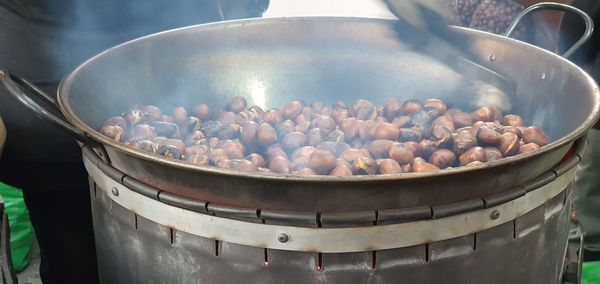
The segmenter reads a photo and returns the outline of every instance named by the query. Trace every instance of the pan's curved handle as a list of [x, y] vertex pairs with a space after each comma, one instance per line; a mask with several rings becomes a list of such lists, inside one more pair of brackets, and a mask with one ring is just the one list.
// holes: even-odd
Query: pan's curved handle
[[556, 10], [566, 12], [570, 12], [578, 15], [582, 17], [585, 23], [586, 27], [585, 31], [581, 38], [562, 55], [563, 57], [568, 58], [578, 49], [586, 42], [590, 39], [594, 29], [594, 21], [588, 14], [581, 10], [575, 7], [569, 5], [557, 3], [549, 2], [543, 2], [531, 6], [523, 10], [512, 22], [508, 28], [504, 35], [507, 37], [510, 37], [518, 25], [524, 17], [533, 12], [539, 10]]
[[88, 145], [93, 148], [97, 148], [99, 143], [91, 139], [81, 132], [71, 124], [53, 114], [29, 97], [28, 93], [36, 95], [40, 97], [50, 105], [55, 106], [57, 101], [32, 83], [13, 74], [11, 74], [3, 70], [0, 70], [0, 80], [7, 90], [11, 94], [21, 103], [33, 112], [40, 118], [49, 121], [62, 130], [80, 142]]

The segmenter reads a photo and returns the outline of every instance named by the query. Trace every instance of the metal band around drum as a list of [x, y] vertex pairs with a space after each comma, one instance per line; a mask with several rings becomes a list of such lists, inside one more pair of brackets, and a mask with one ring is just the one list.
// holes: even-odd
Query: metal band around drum
[[101, 190], [115, 202], [138, 215], [165, 226], [191, 234], [211, 239], [255, 247], [294, 251], [333, 253], [356, 252], [380, 250], [406, 247], [445, 240], [478, 232], [503, 224], [523, 215], [548, 201], [567, 188], [576, 175], [577, 167], [572, 168], [552, 182], [509, 202], [493, 207], [443, 218], [396, 224], [345, 228], [314, 228], [273, 225], [241, 221], [208, 215], [168, 205], [137, 193], [105, 175], [84, 155], [84, 163], [90, 175]]

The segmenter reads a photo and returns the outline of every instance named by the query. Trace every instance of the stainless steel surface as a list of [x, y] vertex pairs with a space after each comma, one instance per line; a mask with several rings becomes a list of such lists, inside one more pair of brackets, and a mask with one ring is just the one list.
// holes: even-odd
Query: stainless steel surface
[[103, 192], [112, 200], [124, 208], [153, 222], [181, 231], [203, 237], [238, 244], [273, 249], [299, 251], [317, 251], [325, 253], [338, 253], [380, 250], [412, 246], [432, 242], [445, 240], [486, 230], [510, 221], [540, 206], [564, 191], [574, 178], [577, 167], [572, 168], [554, 181], [519, 198], [497, 206], [438, 219], [387, 225], [345, 228], [311, 228], [275, 225], [247, 222], [219, 217], [174, 207], [134, 192], [106, 175], [85, 156], [84, 163], [89, 174]]
[[559, 162], [577, 138], [582, 136], [598, 118], [599, 100], [598, 88], [592, 79], [578, 67], [558, 56], [518, 41], [468, 29], [454, 28], [474, 49], [481, 65], [508, 76], [517, 84], [517, 92], [511, 96], [513, 112], [523, 114], [528, 122], [543, 128], [554, 142], [537, 151], [488, 163], [482, 166], [457, 168], [438, 172], [366, 177], [307, 177], [239, 172], [211, 167], [203, 167], [134, 150], [104, 137], [96, 131], [107, 117], [120, 113], [134, 105], [152, 104], [167, 108], [180, 104], [191, 105], [207, 101], [214, 107], [222, 107], [229, 98], [239, 95], [248, 97], [249, 103], [265, 107], [279, 106], [291, 99], [331, 101], [342, 97], [349, 101], [364, 98], [381, 104], [386, 97], [394, 96], [404, 100], [410, 98], [440, 97], [453, 105], [465, 107], [475, 99], [464, 93], [461, 76], [439, 62], [415, 52], [395, 37], [394, 20], [343, 18], [287, 18], [236, 21], [190, 27], [149, 36], [111, 49], [87, 61], [62, 82], [57, 99], [66, 118], [88, 136], [103, 143], [114, 167], [139, 180], [167, 191], [220, 204], [275, 209], [330, 211], [369, 210], [376, 204], [384, 208], [445, 204], [494, 194], [508, 190], [547, 171]]
[[[90, 189], [95, 230], [101, 283], [371, 283], [470, 283], [532, 283], [537, 284], [562, 283], [563, 266], [566, 249], [571, 199], [571, 190], [567, 189], [544, 204], [513, 220], [490, 229], [448, 240], [403, 248], [354, 253], [334, 253], [300, 252], [270, 249], [235, 244], [220, 240], [204, 238], [153, 222], [123, 207], [111, 199], [106, 189], [93, 182]], [[319, 239], [314, 239], [315, 246], [319, 244]], [[346, 235], [350, 240], [354, 235]]]
[[568, 58], [588, 40], [591, 36], [593, 32], [594, 28], [594, 21], [588, 14], [581, 10], [575, 7], [568, 5], [559, 3], [547, 2], [543, 2], [530, 6], [521, 12], [513, 21], [507, 30], [504, 35], [507, 37], [511, 36], [513, 32], [524, 17], [535, 11], [544, 10], [555, 10], [574, 13], [581, 17], [584, 22], [586, 27], [584, 32], [579, 40], [572, 45], [568, 50], [564, 52], [563, 57]]
[[[397, 32], [399, 39], [419, 51], [442, 62], [460, 74], [466, 81], [462, 83], [466, 86], [486, 85], [480, 87], [495, 92], [499, 97], [495, 106], [505, 111], [510, 109], [507, 96], [515, 92], [516, 86], [512, 80], [473, 61], [476, 57], [469, 41], [463, 41], [457, 31], [449, 26], [454, 19], [446, 1], [432, 0], [421, 1], [409, 0], [384, 0], [389, 9], [398, 19]], [[471, 91], [477, 94], [478, 87], [465, 88], [465, 92]]]

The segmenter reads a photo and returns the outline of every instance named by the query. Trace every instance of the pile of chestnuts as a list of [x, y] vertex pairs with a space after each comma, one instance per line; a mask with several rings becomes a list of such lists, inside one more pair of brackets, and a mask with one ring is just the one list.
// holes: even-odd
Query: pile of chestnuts
[[136, 108], [107, 120], [100, 131], [105, 136], [133, 148], [203, 166], [212, 166], [243, 171], [271, 172], [298, 175], [325, 175], [340, 176], [390, 174], [433, 171], [460, 166], [472, 166], [536, 150], [549, 142], [547, 136], [536, 126], [525, 127], [521, 116], [513, 114], [503, 115], [500, 110], [492, 106], [485, 106], [470, 112], [448, 107], [444, 101], [437, 99], [428, 99], [424, 101], [389, 99], [380, 107], [367, 100], [359, 100], [351, 104], [338, 100], [327, 106], [320, 102], [309, 104], [297, 100], [291, 101], [282, 108], [264, 110], [257, 106], [248, 107], [244, 97], [234, 97], [223, 110], [216, 110], [203, 103], [191, 109], [177, 107], [166, 113], [153, 105]]

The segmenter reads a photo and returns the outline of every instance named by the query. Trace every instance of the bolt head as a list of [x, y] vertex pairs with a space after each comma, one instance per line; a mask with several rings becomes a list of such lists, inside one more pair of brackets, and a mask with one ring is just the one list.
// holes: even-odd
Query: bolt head
[[278, 238], [277, 236], [279, 242], [284, 243], [288, 242], [289, 240], [289, 236], [287, 234], [283, 233], [282, 233], [278, 235]]
[[111, 190], [113, 195], [116, 196], [120, 195], [119, 194], [119, 192], [117, 188], [115, 187], [114, 186]]
[[499, 218], [500, 216], [500, 212], [496, 210], [495, 210], [491, 213], [490, 218], [493, 220], [495, 220]]

